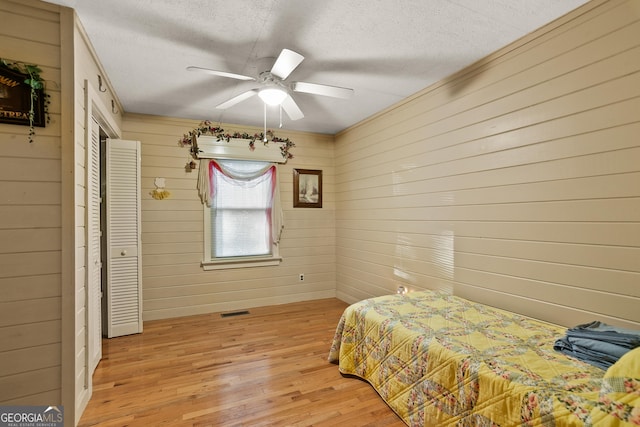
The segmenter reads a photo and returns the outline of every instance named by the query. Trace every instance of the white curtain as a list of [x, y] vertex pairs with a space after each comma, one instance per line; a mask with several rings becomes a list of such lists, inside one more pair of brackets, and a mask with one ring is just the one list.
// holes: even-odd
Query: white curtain
[[200, 159], [198, 179], [197, 185], [198, 193], [203, 204], [206, 204], [206, 206], [211, 207], [211, 201], [209, 179], [209, 167], [210, 159]]
[[198, 190], [202, 202], [215, 209], [218, 204], [216, 197], [220, 194], [215, 189], [224, 188], [223, 184], [238, 187], [255, 187], [264, 184], [267, 179], [271, 184], [270, 191], [263, 192], [265, 199], [261, 201], [225, 200], [220, 200], [221, 205], [232, 206], [240, 208], [246, 203], [257, 203], [266, 207], [270, 221], [269, 237], [274, 244], [278, 244], [284, 227], [283, 214], [281, 207], [276, 165], [268, 162], [228, 160], [203, 160], [200, 163], [198, 182]]

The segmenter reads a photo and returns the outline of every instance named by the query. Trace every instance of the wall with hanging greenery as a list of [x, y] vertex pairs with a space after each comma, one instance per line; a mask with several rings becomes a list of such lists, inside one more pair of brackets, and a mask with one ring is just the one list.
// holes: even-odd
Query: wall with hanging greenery
[[[88, 82], [95, 87], [102, 104], [107, 105], [103, 112], [117, 122], [119, 104], [108, 84], [100, 65], [72, 9], [33, 0], [0, 0], [0, 58], [33, 65], [40, 69], [48, 99], [46, 128], [37, 127], [32, 135], [28, 126], [0, 124], [0, 277], [0, 362], [3, 367], [0, 377], [0, 404], [41, 405], [65, 405], [65, 420], [71, 423], [77, 422], [91, 394], [91, 373], [86, 368], [86, 334], [85, 185], [85, 86]], [[97, 77], [101, 73], [106, 84], [98, 91]]]
[[61, 323], [62, 270], [61, 215], [61, 103], [60, 89], [61, 71], [60, 16], [58, 8], [32, 1], [23, 2], [0, 0], [0, 57], [8, 60], [37, 65], [42, 71], [40, 76], [46, 80], [50, 102], [48, 109], [51, 119], [45, 128], [36, 128], [32, 143], [29, 142], [29, 126], [0, 124], [0, 234], [0, 366], [0, 405], [20, 403], [24, 404], [61, 403], [62, 340]]
[[[203, 271], [201, 265], [203, 250], [203, 208], [196, 189], [198, 171], [186, 168], [190, 160], [189, 147], [181, 147], [178, 142], [183, 135], [200, 125], [197, 121], [173, 118], [126, 114], [123, 121], [123, 138], [142, 141], [142, 187], [143, 316], [146, 320], [212, 312], [220, 312], [274, 304], [331, 297], [335, 296], [335, 223], [333, 141], [331, 136], [279, 130], [273, 130], [276, 137], [289, 138], [296, 144], [291, 150], [294, 157], [283, 165], [278, 165], [280, 188], [285, 224], [281, 245], [282, 262], [279, 266]], [[324, 194], [322, 209], [305, 209], [293, 208], [293, 168], [318, 169], [323, 170]], [[158, 177], [164, 178], [169, 197], [159, 200], [153, 198], [154, 180]], [[219, 124], [225, 131], [253, 134], [263, 132], [260, 128], [240, 127], [229, 124]], [[299, 273], [304, 273], [304, 282], [299, 281]]]

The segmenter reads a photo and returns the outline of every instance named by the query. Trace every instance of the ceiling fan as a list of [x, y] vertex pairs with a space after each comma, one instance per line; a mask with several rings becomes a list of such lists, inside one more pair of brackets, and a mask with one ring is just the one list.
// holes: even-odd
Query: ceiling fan
[[216, 106], [217, 109], [227, 109], [257, 94], [267, 105], [280, 105], [292, 121], [302, 119], [304, 115], [292, 97], [292, 92], [307, 93], [345, 99], [349, 98], [355, 93], [353, 89], [327, 85], [304, 82], [293, 82], [287, 85], [284, 81], [297, 67], [305, 59], [301, 54], [288, 49], [283, 49], [269, 71], [262, 71], [257, 77], [253, 77], [224, 71], [214, 70], [190, 65], [186, 70], [204, 72], [218, 76], [247, 81], [258, 81], [260, 87], [246, 91]]

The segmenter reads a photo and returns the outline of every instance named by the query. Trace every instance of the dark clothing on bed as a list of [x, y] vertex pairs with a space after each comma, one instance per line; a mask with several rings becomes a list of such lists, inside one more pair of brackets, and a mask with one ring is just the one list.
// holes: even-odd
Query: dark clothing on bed
[[610, 366], [616, 362], [623, 354], [636, 347], [640, 346], [640, 331], [636, 331], [608, 325], [598, 321], [581, 325], [568, 329], [565, 336], [555, 342], [553, 349], [606, 370]]

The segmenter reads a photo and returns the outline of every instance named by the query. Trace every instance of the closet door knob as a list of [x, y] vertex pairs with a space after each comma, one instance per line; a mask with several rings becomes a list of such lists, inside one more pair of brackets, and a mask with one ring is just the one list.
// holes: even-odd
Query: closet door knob
[[122, 256], [126, 256], [127, 252], [126, 250], [122, 250], [121, 253]]

